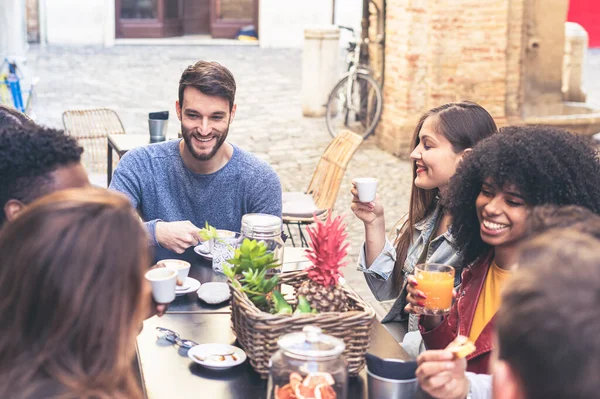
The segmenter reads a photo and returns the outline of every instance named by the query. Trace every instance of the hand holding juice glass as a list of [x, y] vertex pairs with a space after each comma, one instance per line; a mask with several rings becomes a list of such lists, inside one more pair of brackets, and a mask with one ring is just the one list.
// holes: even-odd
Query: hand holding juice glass
[[416, 264], [414, 273], [418, 289], [424, 293], [426, 297], [423, 301], [425, 306], [413, 306], [416, 314], [433, 315], [441, 315], [449, 313], [452, 305], [454, 281], [455, 270], [452, 266], [434, 263]]

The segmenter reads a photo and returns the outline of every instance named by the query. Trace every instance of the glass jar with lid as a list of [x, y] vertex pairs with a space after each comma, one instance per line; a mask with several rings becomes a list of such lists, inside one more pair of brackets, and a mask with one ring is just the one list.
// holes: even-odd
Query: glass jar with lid
[[263, 242], [267, 245], [267, 249], [273, 252], [278, 264], [283, 264], [284, 243], [281, 236], [282, 220], [278, 217], [273, 215], [257, 213], [243, 215], [241, 223], [241, 238], [247, 238]]
[[320, 327], [312, 326], [305, 326], [302, 332], [291, 333], [283, 336], [278, 340], [279, 349], [272, 357], [269, 364], [270, 368], [268, 386], [268, 399], [306, 398], [343, 399], [347, 397], [348, 374], [346, 361], [342, 355], [345, 345], [342, 340], [323, 333]]

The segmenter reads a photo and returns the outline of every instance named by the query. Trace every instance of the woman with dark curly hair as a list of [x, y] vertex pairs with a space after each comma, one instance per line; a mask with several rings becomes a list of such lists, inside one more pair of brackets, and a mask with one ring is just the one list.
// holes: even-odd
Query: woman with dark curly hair
[[[406, 292], [403, 288], [407, 275], [412, 273], [415, 264], [423, 260], [459, 266], [460, 258], [452, 247], [448, 229], [450, 216], [439, 203], [448, 189], [448, 184], [464, 154], [468, 153], [475, 144], [496, 132], [497, 128], [491, 115], [480, 105], [466, 101], [445, 104], [430, 110], [421, 117], [414, 131], [412, 150], [410, 157], [413, 162], [413, 182], [408, 216], [398, 223], [393, 244], [385, 237], [384, 208], [377, 197], [372, 203], [359, 203], [356, 188], [352, 189], [353, 198], [351, 209], [365, 225], [365, 244], [359, 259], [359, 269], [363, 271], [369, 287], [378, 300], [388, 300], [398, 298], [383, 322], [404, 322], [409, 316], [403, 312], [406, 301]], [[412, 316], [408, 331], [418, 331], [418, 320]], [[461, 282], [459, 272], [455, 284]]]
[[[487, 373], [492, 343], [491, 339], [494, 316], [500, 304], [500, 292], [503, 283], [509, 278], [517, 260], [519, 240], [526, 235], [528, 213], [531, 207], [544, 204], [565, 205], [580, 205], [600, 215], [600, 163], [597, 152], [585, 139], [560, 130], [547, 127], [506, 127], [500, 133], [481, 142], [461, 164], [450, 183], [446, 204], [452, 218], [451, 233], [467, 267], [463, 270], [461, 286], [457, 290], [457, 298], [448, 316], [420, 316], [420, 329], [428, 349], [443, 349], [458, 335], [466, 335], [474, 342], [477, 350], [468, 357], [468, 371]], [[414, 312], [413, 306], [422, 305], [424, 294], [417, 289], [416, 279], [410, 277], [407, 311]]]

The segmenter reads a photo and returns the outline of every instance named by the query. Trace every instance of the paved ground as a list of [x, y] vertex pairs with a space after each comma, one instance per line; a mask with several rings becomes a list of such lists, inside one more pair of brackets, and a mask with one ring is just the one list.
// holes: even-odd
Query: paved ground
[[[168, 109], [171, 113], [169, 132], [176, 135], [179, 128], [175, 114], [174, 104], [177, 96], [177, 82], [184, 68], [200, 59], [215, 60], [229, 67], [235, 75], [238, 85], [237, 103], [238, 110], [229, 135], [231, 141], [256, 154], [270, 163], [280, 176], [285, 191], [299, 191], [306, 188], [318, 159], [331, 138], [327, 132], [323, 118], [304, 118], [301, 113], [301, 49], [261, 49], [257, 47], [217, 46], [173, 47], [119, 46], [110, 49], [96, 48], [46, 48], [32, 47], [28, 55], [31, 69], [40, 77], [36, 115], [38, 122], [53, 126], [62, 126], [61, 113], [68, 109], [108, 107], [116, 110], [121, 117], [127, 131], [133, 133], [147, 133], [147, 112]], [[336, 213], [346, 214], [350, 238], [350, 262], [345, 273], [349, 282], [364, 297], [377, 306], [360, 274], [354, 268], [363, 233], [362, 225], [351, 212], [349, 192], [351, 178], [359, 176], [375, 176], [380, 178], [379, 192], [386, 207], [386, 218], [388, 231], [407, 210], [410, 185], [410, 164], [377, 148], [372, 141], [365, 141], [351, 162], [344, 178], [336, 206]], [[586, 65], [586, 79], [590, 100], [600, 106], [600, 79], [594, 78], [600, 75], [600, 49], [589, 52]]]

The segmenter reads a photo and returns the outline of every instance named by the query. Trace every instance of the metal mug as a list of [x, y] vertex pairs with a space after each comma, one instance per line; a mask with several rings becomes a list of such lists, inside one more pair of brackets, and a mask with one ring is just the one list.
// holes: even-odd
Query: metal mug
[[418, 386], [417, 378], [402, 380], [388, 379], [372, 374], [367, 368], [368, 382], [368, 397], [371, 399], [411, 399], [415, 398], [417, 392]]
[[166, 137], [168, 124], [168, 120], [156, 119], [148, 119], [149, 126], [150, 138], [151, 142], [156, 142], [165, 141]]

